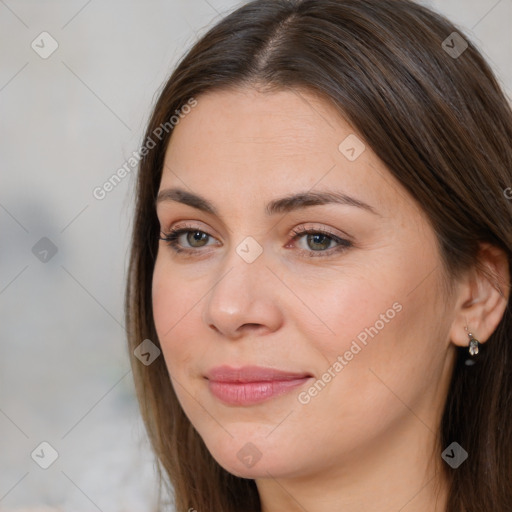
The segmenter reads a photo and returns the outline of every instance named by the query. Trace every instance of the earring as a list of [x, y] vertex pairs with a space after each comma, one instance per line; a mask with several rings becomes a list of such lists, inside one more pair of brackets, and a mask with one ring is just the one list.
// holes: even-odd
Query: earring
[[464, 330], [468, 331], [469, 343], [469, 355], [472, 357], [465, 360], [465, 365], [467, 366], [471, 366], [475, 364], [475, 360], [474, 360], [473, 356], [476, 356], [479, 352], [479, 342], [468, 329], [466, 325]]
[[473, 356], [477, 355], [479, 352], [479, 341], [475, 338], [473, 337], [472, 333], [468, 333], [469, 339], [469, 353], [472, 357]]

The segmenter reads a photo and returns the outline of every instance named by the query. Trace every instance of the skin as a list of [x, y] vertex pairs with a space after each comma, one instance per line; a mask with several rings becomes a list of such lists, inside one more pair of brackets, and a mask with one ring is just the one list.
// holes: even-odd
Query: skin
[[[154, 320], [163, 353], [180, 404], [217, 462], [232, 474], [256, 480], [263, 511], [428, 512], [444, 510], [446, 490], [437, 436], [457, 345], [467, 346], [466, 321], [475, 337], [483, 343], [498, 325], [507, 301], [485, 277], [472, 273], [457, 283], [450, 297], [443, 290], [444, 277], [436, 237], [424, 213], [368, 146], [355, 161], [349, 161], [337, 147], [354, 129], [325, 101], [306, 91], [262, 93], [250, 88], [208, 93], [199, 97], [197, 106], [175, 127], [166, 155], [160, 190], [176, 186], [209, 199], [219, 212], [219, 217], [173, 200], [158, 202], [157, 211], [162, 233], [186, 223], [193, 233], [179, 237], [180, 245], [195, 254], [176, 253], [165, 241], [160, 241], [153, 277]], [[254, 365], [311, 373], [314, 377], [304, 386], [255, 406], [232, 406], [223, 404], [209, 392], [204, 373], [221, 363], [233, 366]], [[307, 191], [341, 191], [371, 205], [378, 215], [353, 206], [334, 204], [313, 206], [271, 216], [265, 214], [265, 205], [273, 199]], [[402, 307], [354, 357], [306, 405], [297, 399], [343, 355], [364, 329], [374, 325], [396, 302]], [[329, 250], [338, 243], [302, 235], [294, 241], [293, 228], [326, 229], [353, 244], [340, 253]], [[482, 261], [509, 283], [505, 256], [492, 247], [483, 246]], [[235, 250], [248, 235], [256, 239], [263, 252], [253, 263], [247, 263]], [[236, 455], [250, 441], [262, 455], [258, 462], [248, 468]], [[198, 230], [211, 235], [200, 243], [191, 236]]]

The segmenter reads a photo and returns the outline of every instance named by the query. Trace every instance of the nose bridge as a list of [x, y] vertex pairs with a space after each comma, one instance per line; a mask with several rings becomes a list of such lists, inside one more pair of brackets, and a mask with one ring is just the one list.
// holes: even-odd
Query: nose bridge
[[[240, 302], [252, 299], [257, 292], [256, 288], [265, 283], [268, 278], [269, 271], [266, 267], [266, 260], [262, 245], [252, 237], [249, 236], [244, 238], [241, 242], [233, 246], [225, 259], [223, 270], [219, 275], [219, 279], [212, 290], [212, 294], [220, 294], [226, 292], [230, 294], [227, 298], [236, 302]], [[233, 293], [238, 289], [238, 293]]]
[[245, 324], [258, 324], [273, 328], [278, 314], [271, 296], [273, 287], [268, 283], [273, 276], [266, 266], [268, 262], [262, 247], [253, 237], [246, 237], [239, 243], [233, 246], [229, 254], [225, 258], [224, 263], [205, 303], [203, 318], [207, 325], [213, 326], [225, 334], [234, 334], [239, 327]]

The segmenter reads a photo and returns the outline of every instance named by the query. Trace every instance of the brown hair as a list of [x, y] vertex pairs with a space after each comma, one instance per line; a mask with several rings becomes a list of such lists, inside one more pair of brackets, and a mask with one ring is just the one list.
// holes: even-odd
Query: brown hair
[[[168, 119], [187, 102], [205, 92], [247, 86], [265, 90], [310, 90], [335, 106], [424, 210], [438, 238], [448, 290], [456, 278], [472, 268], [480, 268], [477, 256], [480, 242], [489, 242], [505, 251], [510, 265], [512, 250], [512, 202], [505, 197], [504, 190], [512, 185], [512, 110], [487, 62], [463, 33], [443, 17], [408, 0], [255, 0], [239, 8], [212, 27], [184, 56], [163, 88], [153, 112], [145, 136], [157, 144], [141, 159], [136, 192], [136, 203], [125, 304], [130, 354], [147, 337], [159, 345], [153, 320], [151, 288], [159, 231], [154, 202], [159, 188], [165, 152], [172, 133]], [[445, 476], [450, 484], [448, 512], [500, 512], [512, 506], [512, 365], [511, 312], [508, 304], [501, 322], [481, 349], [477, 365], [465, 367], [460, 347], [439, 432], [441, 447], [457, 441], [471, 456], [455, 471], [444, 463]], [[228, 474], [213, 458], [178, 403], [162, 356], [147, 367], [131, 357], [139, 404], [152, 446], [157, 456], [160, 482], [169, 476], [177, 512], [194, 508], [200, 512], [260, 511], [260, 503], [255, 481]], [[442, 43], [456, 30], [468, 43], [468, 48], [457, 57]]]

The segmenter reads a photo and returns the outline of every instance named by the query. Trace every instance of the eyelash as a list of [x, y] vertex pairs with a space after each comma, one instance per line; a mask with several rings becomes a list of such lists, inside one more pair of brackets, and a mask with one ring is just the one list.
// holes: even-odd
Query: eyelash
[[[305, 235], [311, 234], [313, 235], [318, 234], [326, 236], [340, 245], [321, 251], [316, 251], [299, 249], [299, 252], [307, 257], [327, 257], [337, 253], [341, 253], [354, 246], [349, 240], [343, 239], [337, 236], [325, 229], [307, 229], [300, 227], [292, 230], [293, 236], [291, 241], [295, 241]], [[192, 232], [198, 232], [211, 237], [208, 233], [193, 227], [186, 226], [184, 227], [171, 229], [168, 233], [163, 233], [158, 239], [164, 241], [177, 253], [184, 253], [185, 255], [192, 256], [196, 253], [201, 252], [199, 249], [189, 249], [180, 247], [178, 243], [178, 239], [182, 234]]]

